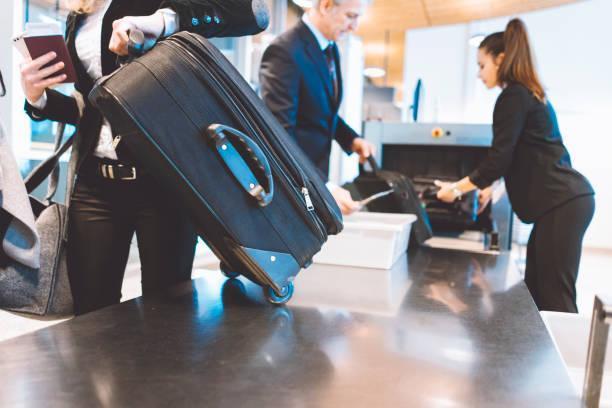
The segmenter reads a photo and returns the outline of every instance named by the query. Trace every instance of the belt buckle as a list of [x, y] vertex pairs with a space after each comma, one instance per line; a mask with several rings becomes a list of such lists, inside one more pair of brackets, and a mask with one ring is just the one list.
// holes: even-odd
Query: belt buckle
[[114, 179], [114, 173], [111, 165], [103, 164], [99, 164], [99, 169], [101, 174], [103, 178], [110, 179]]
[[113, 169], [121, 167], [121, 168], [128, 167], [120, 164], [116, 165], [106, 164], [101, 164], [100, 167], [101, 173], [103, 177], [109, 179], [113, 180], [130, 181], [136, 180], [137, 176], [136, 169], [135, 167], [129, 167], [131, 171], [131, 175], [122, 177], [116, 177]]
[[[131, 181], [136, 180], [137, 176], [135, 167], [129, 167], [129, 168], [131, 171], [131, 175], [119, 178], [121, 179], [119, 180], [126, 181]], [[118, 167], [128, 167], [121, 164], [119, 164]]]

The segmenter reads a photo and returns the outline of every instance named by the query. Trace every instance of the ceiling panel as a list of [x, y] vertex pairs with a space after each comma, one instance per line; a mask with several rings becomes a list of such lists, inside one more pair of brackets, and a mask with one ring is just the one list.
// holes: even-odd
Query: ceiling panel
[[[358, 33], [363, 39], [366, 52], [366, 66], [372, 66], [387, 67], [388, 75], [384, 78], [374, 81], [378, 84], [400, 87], [403, 75], [404, 34], [405, 30], [439, 25], [463, 23], [470, 21], [510, 15], [589, 0], [372, 0], [367, 12], [362, 19]], [[56, 5], [56, 0], [29, 0], [33, 3], [46, 6], [52, 6]]]
[[401, 86], [403, 75], [404, 34], [406, 30], [440, 25], [464, 23], [471, 21], [511, 15], [588, 0], [373, 0], [361, 22], [358, 33], [363, 39], [366, 52], [366, 66], [386, 67], [388, 72], [387, 77], [374, 80], [377, 85]]
[[406, 30], [410, 28], [424, 27], [441, 24], [449, 24], [515, 14], [550, 7], [573, 3], [586, 0], [373, 0], [361, 23], [360, 33], [367, 33], [371, 31], [386, 30]]

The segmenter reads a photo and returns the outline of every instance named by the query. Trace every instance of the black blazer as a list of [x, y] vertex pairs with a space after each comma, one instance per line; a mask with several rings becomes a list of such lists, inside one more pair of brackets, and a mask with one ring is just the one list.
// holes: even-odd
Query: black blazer
[[[109, 51], [108, 46], [112, 32], [112, 22], [126, 16], [140, 16], [149, 15], [161, 8], [171, 8], [176, 11], [179, 17], [179, 30], [187, 30], [199, 33], [206, 37], [254, 34], [266, 28], [268, 22], [265, 10], [257, 15], [254, 5], [260, 3], [259, 0], [113, 0], [103, 18], [101, 47], [102, 73], [106, 76], [119, 67], [116, 55]], [[94, 85], [79, 58], [75, 46], [75, 39], [77, 30], [85, 18], [84, 14], [69, 13], [66, 25], [66, 43], [77, 74], [75, 88], [83, 97], [85, 104], [82, 114], [79, 111], [76, 100], [73, 96], [67, 96], [54, 90], [47, 89], [47, 104], [43, 110], [38, 110], [26, 102], [25, 110], [34, 121], [47, 119], [77, 125], [78, 130], [73, 147], [77, 171], [88, 155], [92, 154], [97, 144], [103, 119], [101, 113], [88, 102], [87, 97]], [[210, 18], [215, 16], [219, 19]]]
[[511, 84], [502, 91], [496, 102], [493, 117], [493, 143], [487, 158], [469, 177], [472, 182], [480, 188], [485, 188], [500, 177], [504, 177], [506, 186], [513, 209], [523, 222], [532, 223], [548, 211], [576, 197], [595, 193], [586, 178], [572, 167], [569, 154], [563, 143], [554, 109], [549, 102], [541, 103], [525, 86], [518, 84]]
[[328, 177], [329, 161], [332, 139], [337, 140], [344, 150], [350, 154], [352, 143], [357, 134], [337, 113], [342, 95], [342, 81], [339, 56], [336, 48], [335, 59], [339, 85], [339, 101], [334, 101], [332, 80], [324, 54], [311, 30], [301, 20], [291, 29], [279, 36], [266, 50], [263, 56], [260, 73], [261, 90], [263, 100], [280, 122], [321, 172], [325, 181]]

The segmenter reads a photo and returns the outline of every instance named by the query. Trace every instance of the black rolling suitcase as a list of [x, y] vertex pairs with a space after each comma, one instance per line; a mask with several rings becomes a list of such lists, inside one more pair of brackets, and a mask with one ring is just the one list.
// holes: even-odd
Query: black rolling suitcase
[[432, 237], [432, 232], [428, 215], [422, 207], [419, 197], [414, 188], [409, 178], [400, 173], [391, 171], [381, 170], [373, 157], [369, 157], [368, 161], [372, 171], [368, 171], [362, 166], [360, 166], [360, 175], [348, 186], [349, 191], [356, 191], [359, 198], [365, 198], [386, 190], [393, 189], [393, 193], [371, 202], [366, 205], [367, 211], [389, 213], [408, 213], [417, 215], [417, 220], [413, 225], [411, 231], [411, 241], [419, 244], [423, 244], [427, 240]]
[[[436, 178], [424, 177], [415, 177], [413, 180], [415, 187], [428, 214], [431, 222], [432, 228], [437, 231], [463, 231], [474, 226], [478, 217], [478, 194], [476, 190], [467, 193], [452, 203], [447, 203], [440, 201], [437, 197], [438, 187], [433, 184]], [[449, 180], [439, 179], [442, 181], [451, 181]]]
[[89, 95], [90, 101], [102, 111], [117, 135], [118, 149], [125, 148], [134, 159], [160, 182], [160, 194], [175, 194], [191, 214], [199, 234], [222, 261], [222, 267], [227, 275], [239, 273], [264, 287], [268, 300], [273, 303], [285, 303], [293, 293], [293, 280], [301, 268], [308, 266], [330, 234], [338, 234], [342, 228], [341, 213], [313, 166], [230, 62], [206, 38], [190, 33], [179, 33], [157, 44], [152, 50], [101, 80]]

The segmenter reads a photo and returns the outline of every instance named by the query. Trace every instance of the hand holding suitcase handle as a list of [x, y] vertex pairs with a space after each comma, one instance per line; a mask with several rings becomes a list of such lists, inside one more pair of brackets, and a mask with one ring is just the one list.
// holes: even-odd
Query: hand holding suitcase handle
[[145, 34], [140, 30], [136, 29], [128, 30], [128, 39], [129, 37], [128, 46], [128, 54], [132, 59], [140, 56], [144, 54], [145, 50], [145, 41], [146, 43]]
[[[220, 156], [232, 174], [249, 195], [255, 198], [261, 207], [268, 205], [272, 201], [273, 195], [273, 180], [270, 165], [263, 152], [254, 141], [243, 133], [230, 127], [218, 124], [213, 124], [208, 127], [207, 132], [211, 142], [213, 143]], [[245, 159], [254, 167], [260, 169], [265, 178], [264, 185], [268, 188], [263, 187], [245, 160]], [[242, 157], [234, 145], [234, 141], [240, 143], [244, 146], [244, 149], [239, 149], [246, 151], [246, 157]]]
[[128, 55], [124, 56], [117, 56], [118, 65], [124, 65], [143, 55], [146, 51], [145, 47], [146, 41], [145, 34], [140, 30], [137, 29], [127, 30], [128, 38]]
[[[367, 159], [367, 161], [371, 168], [371, 173], [376, 174], [380, 169], [375, 159], [371, 154]], [[360, 173], [362, 173], [366, 172], [365, 168], [361, 163], [359, 166]]]

